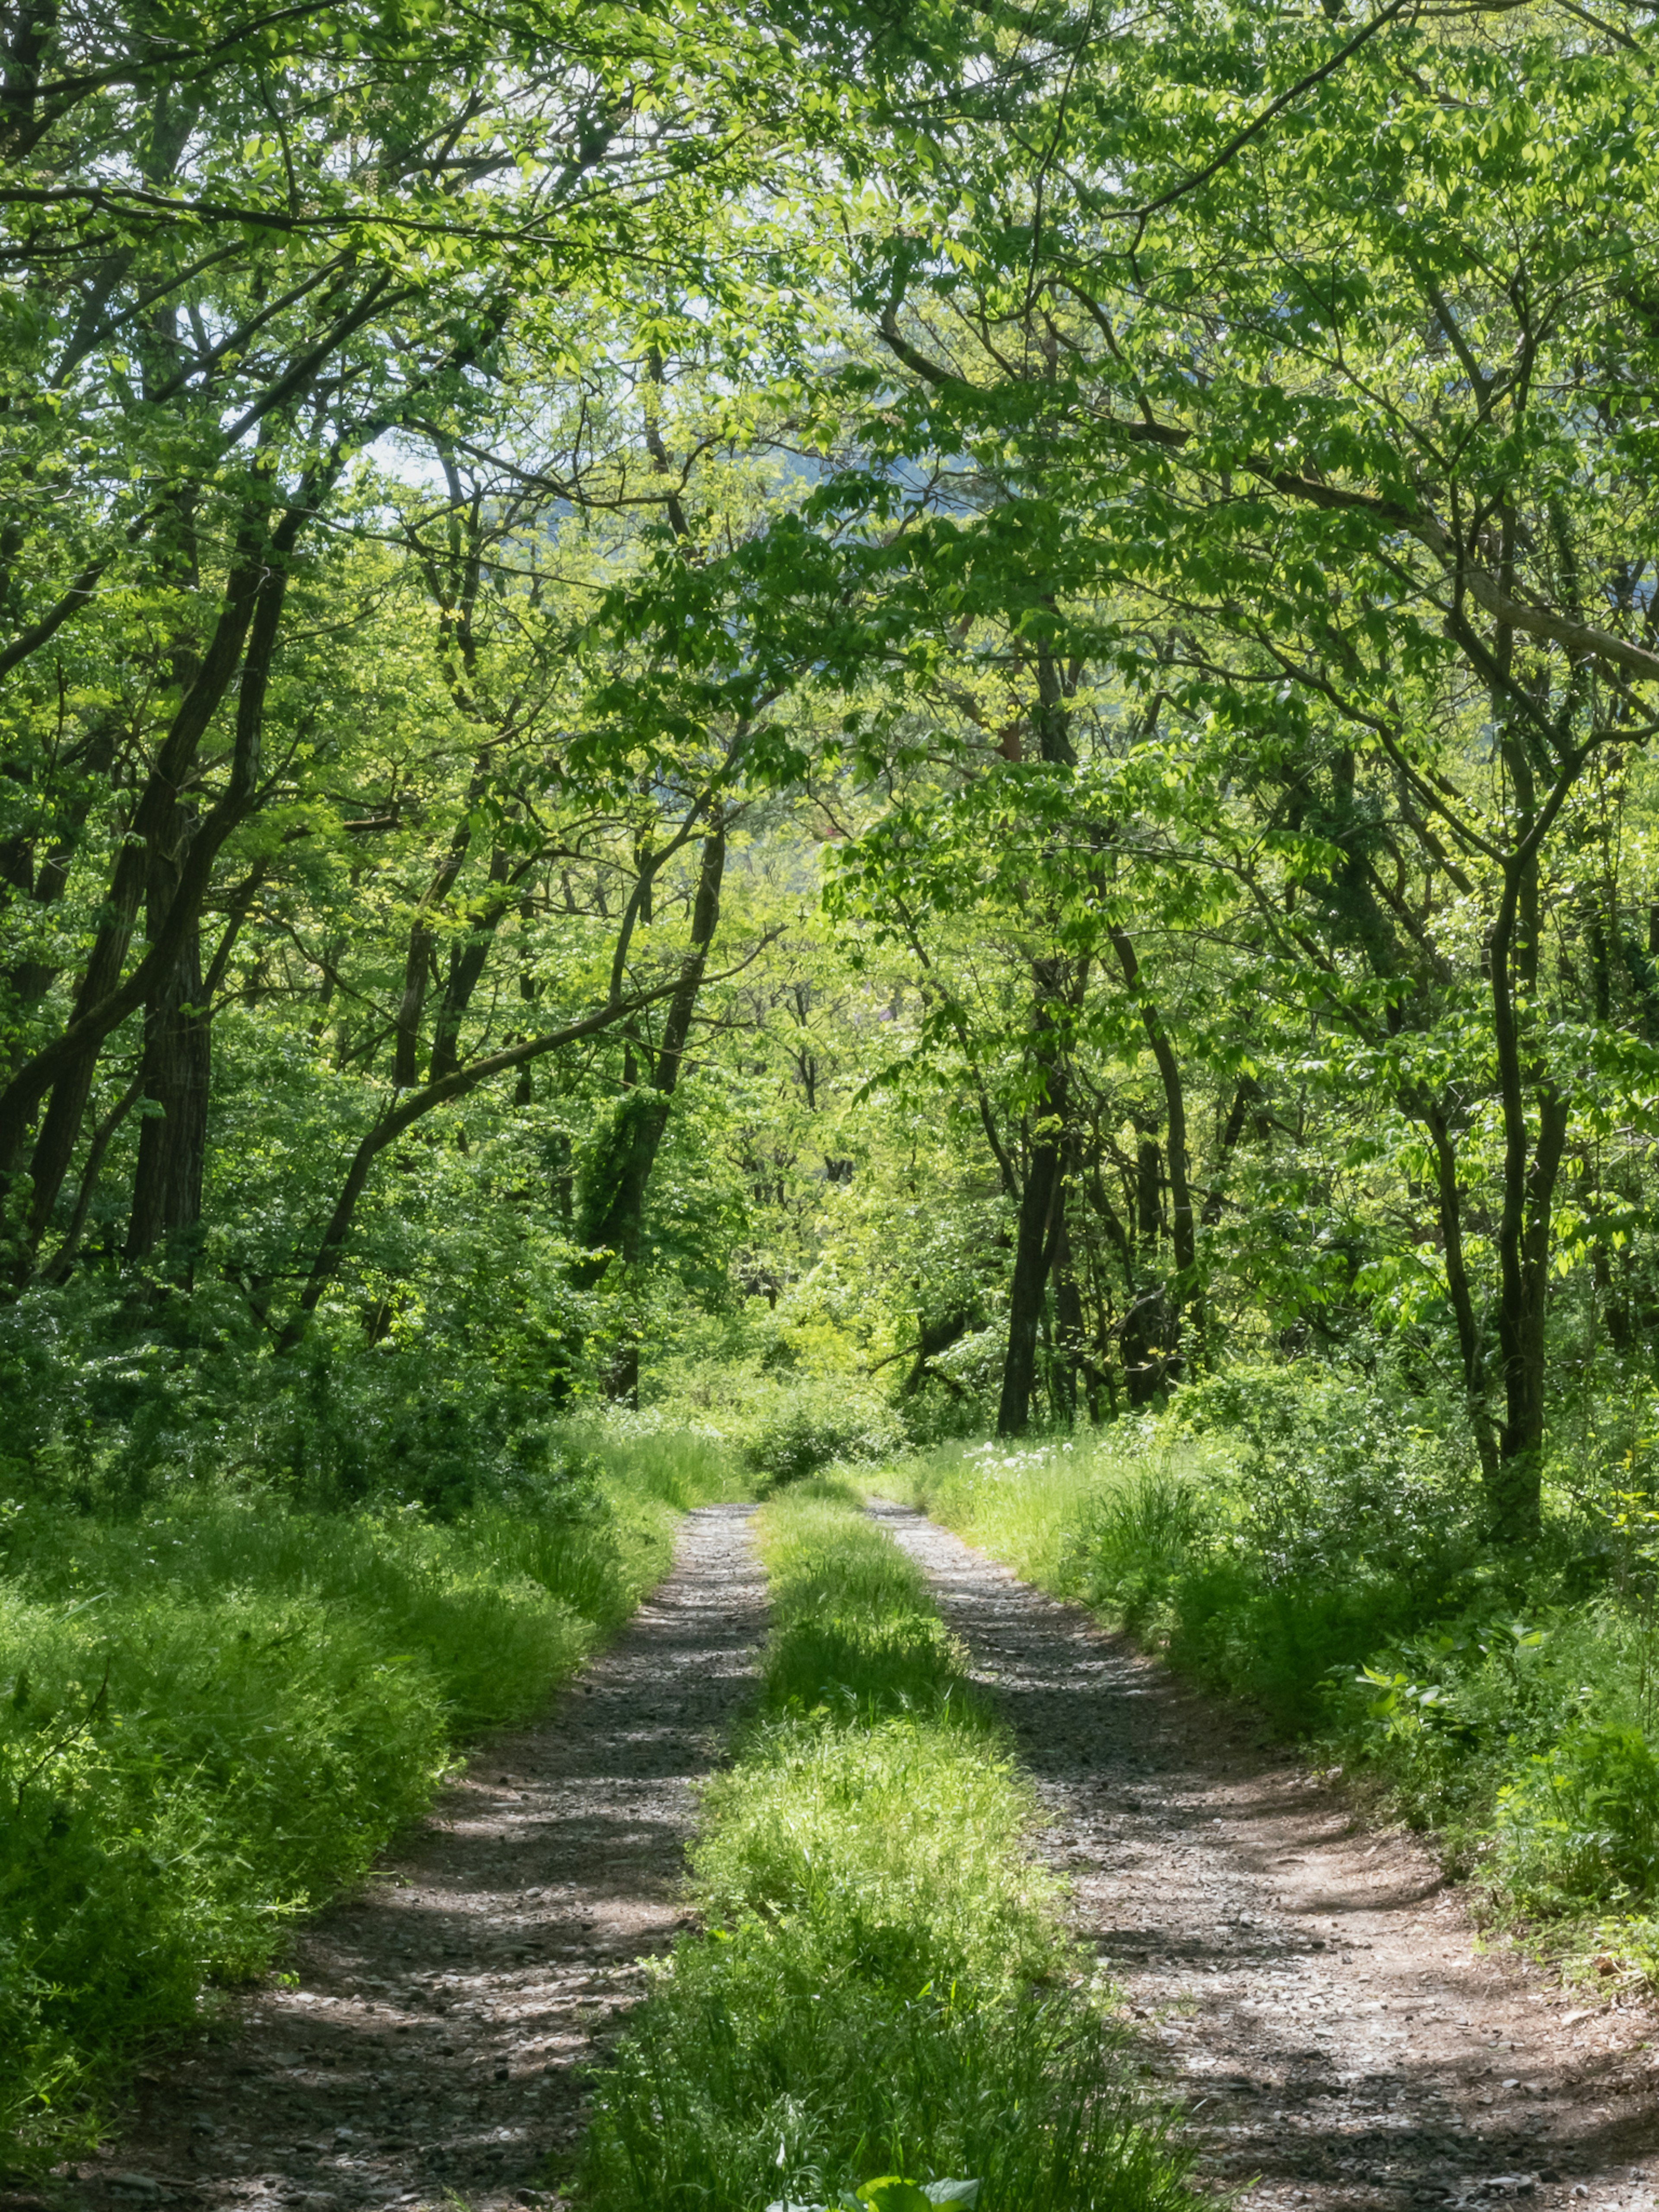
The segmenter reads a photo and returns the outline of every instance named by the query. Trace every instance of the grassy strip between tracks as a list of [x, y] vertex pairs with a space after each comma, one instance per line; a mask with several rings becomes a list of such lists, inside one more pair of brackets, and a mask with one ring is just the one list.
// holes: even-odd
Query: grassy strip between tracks
[[292, 1510], [269, 1496], [186, 1495], [122, 1517], [31, 1504], [0, 1508], [0, 2166], [37, 2164], [94, 2136], [131, 2063], [151, 2040], [194, 2022], [211, 1983], [256, 1978], [276, 1960], [292, 1919], [358, 1877], [400, 1825], [422, 1810], [467, 1733], [530, 1717], [667, 1568], [678, 1510], [718, 1489], [726, 1473], [695, 1440], [658, 1437], [645, 1448], [590, 1453], [587, 1486], [535, 1511], [479, 1508], [444, 1523], [394, 1505], [349, 1514]]
[[694, 1856], [694, 1888], [707, 1932], [679, 1942], [599, 2081], [580, 2191], [584, 2204], [605, 2212], [763, 2212], [763, 2208], [974, 2203], [988, 2212], [1185, 2212], [1187, 2163], [1138, 2092], [1091, 1961], [1064, 1934], [1054, 1883], [1025, 1847], [1036, 1807], [997, 1725], [965, 1694], [961, 1659], [914, 1566], [840, 1486], [819, 1481], [791, 1488], [764, 1510], [761, 1537], [775, 1607], [763, 1709], [706, 1799], [706, 1833]]

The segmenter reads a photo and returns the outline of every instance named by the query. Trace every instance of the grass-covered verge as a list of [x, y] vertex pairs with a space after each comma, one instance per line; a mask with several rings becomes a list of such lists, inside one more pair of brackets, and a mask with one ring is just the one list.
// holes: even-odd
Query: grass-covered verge
[[276, 1960], [289, 1923], [359, 1875], [399, 1826], [422, 1809], [466, 1734], [528, 1717], [665, 1571], [678, 1510], [719, 1489], [726, 1470], [704, 1447], [662, 1437], [641, 1451], [603, 1435], [587, 1441], [587, 1480], [545, 1496], [539, 1512], [482, 1505], [441, 1522], [415, 1506], [320, 1514], [256, 1494], [179, 1492], [125, 1515], [88, 1513], [42, 1500], [0, 1505], [0, 2165], [33, 2163], [88, 2139], [146, 2040], [196, 2021], [210, 1984], [257, 1977]]
[[591, 2212], [763, 2212], [763, 2208], [975, 2202], [983, 2212], [1172, 2212], [1190, 2203], [1182, 2159], [1130, 2084], [1118, 2029], [1058, 1918], [1054, 1885], [1024, 1848], [1034, 1807], [999, 1730], [964, 1695], [960, 1658], [913, 1566], [840, 1486], [821, 1481], [785, 1492], [765, 1509], [762, 1538], [775, 1609], [762, 1711], [706, 1799], [707, 1833], [694, 1856], [694, 1891], [707, 1930], [678, 1943], [599, 2081], [580, 2187]]
[[1655, 1620], [1654, 1523], [1640, 1503], [1603, 1510], [1558, 1488], [1545, 1540], [1524, 1556], [1486, 1544], [1474, 1472], [1444, 1441], [1448, 1427], [1405, 1395], [1308, 1362], [1189, 1386], [1163, 1415], [1028, 1445], [951, 1444], [900, 1464], [882, 1484], [1044, 1588], [1084, 1602], [1205, 1684], [1252, 1699], [1283, 1729], [1340, 1768], [1382, 1812], [1436, 1832], [1452, 1869], [1474, 1876], [1488, 1917], [1535, 1948], [1610, 1988], [1641, 1974], [1659, 1982], [1659, 1621]]

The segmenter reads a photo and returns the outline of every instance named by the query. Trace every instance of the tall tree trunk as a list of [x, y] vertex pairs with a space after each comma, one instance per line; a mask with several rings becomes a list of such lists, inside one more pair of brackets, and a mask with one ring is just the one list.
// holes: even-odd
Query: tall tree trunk
[[1135, 1000], [1160, 1078], [1165, 1108], [1164, 1164], [1170, 1196], [1170, 1237], [1175, 1274], [1167, 1293], [1168, 1310], [1164, 1366], [1166, 1376], [1176, 1377], [1180, 1374], [1183, 1316], [1190, 1316], [1201, 1357], [1206, 1331], [1205, 1304], [1197, 1262], [1196, 1214], [1191, 1188], [1184, 1085], [1180, 1066], [1157, 1004], [1145, 987], [1135, 947], [1125, 930], [1115, 927], [1110, 934], [1127, 988]]
[[[68, 1024], [55, 1039], [27, 1059], [0, 1092], [0, 1176], [15, 1172], [35, 1110], [48, 1100], [30, 1161], [31, 1194], [27, 1244], [31, 1254], [52, 1212], [73, 1155], [104, 1041], [118, 1024], [148, 1000], [178, 963], [198, 926], [215, 860], [224, 842], [257, 804], [264, 699], [286, 592], [289, 558], [311, 510], [309, 499], [268, 531], [263, 506], [246, 509], [238, 550], [213, 640], [175, 714], [116, 861], [102, 915]], [[145, 885], [148, 853], [175, 805], [210, 721], [236, 674], [241, 666], [230, 778], [186, 849], [172, 902], [143, 958], [125, 978], [121, 974]]]
[[586, 1232], [592, 1253], [573, 1271], [578, 1284], [589, 1288], [602, 1279], [615, 1257], [627, 1268], [637, 1265], [642, 1247], [645, 1208], [649, 1182], [677, 1088], [709, 952], [718, 927], [726, 850], [726, 826], [718, 812], [702, 844], [693, 910], [690, 945], [667, 1009], [649, 1085], [635, 1089], [623, 1102], [616, 1123], [610, 1157], [598, 1167], [604, 1198], [590, 1212]]
[[1039, 1139], [1031, 1148], [1022, 1191], [1017, 1224], [1014, 1266], [1010, 1287], [1008, 1335], [999, 1404], [997, 1430], [1000, 1436], [1018, 1436], [1028, 1427], [1036, 1379], [1037, 1343], [1051, 1249], [1050, 1207], [1056, 1202], [1060, 1176], [1060, 1148], [1057, 1141]]
[[1489, 1407], [1486, 1335], [1475, 1310], [1463, 1239], [1455, 1139], [1446, 1114], [1433, 1103], [1419, 1101], [1407, 1106], [1427, 1127], [1435, 1153], [1437, 1208], [1449, 1295], [1453, 1309], [1463, 1371], [1466, 1405], [1488, 1498], [1495, 1499], [1499, 1487], [1498, 1451]]
[[146, 1009], [143, 1071], [144, 1097], [155, 1109], [143, 1120], [126, 1250], [129, 1260], [144, 1259], [161, 1243], [195, 1230], [201, 1217], [210, 1066], [210, 1022], [203, 998], [199, 930], [192, 928], [177, 964]]
[[[163, 1242], [195, 1230], [201, 1216], [210, 1060], [209, 1014], [204, 1000], [199, 921], [193, 921], [171, 969], [161, 975], [146, 1004], [143, 1093], [152, 1109], [143, 1120], [126, 1249], [128, 1260], [144, 1260]], [[167, 832], [159, 833], [149, 853], [147, 902], [149, 938], [159, 936], [179, 888], [181, 860], [195, 827], [184, 809], [176, 807]]]
[[[1529, 834], [1508, 863], [1492, 933], [1491, 990], [1504, 1145], [1498, 1236], [1499, 1282], [1498, 1352], [1505, 1405], [1498, 1437], [1498, 1464], [1489, 1493], [1493, 1534], [1503, 1542], [1526, 1543], [1536, 1538], [1541, 1521], [1549, 1244], [1555, 1187], [1564, 1152], [1569, 1117], [1568, 1103], [1524, 1039], [1522, 1006], [1535, 981], [1540, 926], [1535, 842]], [[1513, 743], [1506, 748], [1524, 819], [1532, 814], [1530, 770], [1516, 762], [1523, 749]], [[1538, 1125], [1535, 1143], [1528, 1123], [1528, 1090], [1536, 1102]]]
[[1086, 1360], [1085, 1328], [1082, 1295], [1074, 1268], [1062, 1189], [1056, 1206], [1053, 1240], [1054, 1255], [1052, 1272], [1054, 1288], [1055, 1389], [1057, 1408], [1065, 1419], [1074, 1422], [1078, 1407], [1079, 1372], [1084, 1370]]
[[1066, 1104], [1065, 1073], [1051, 1007], [1059, 990], [1058, 963], [1046, 960], [1035, 963], [1033, 1056], [1042, 1071], [1042, 1085], [1032, 1113], [1032, 1132], [1017, 1216], [1014, 1264], [1011, 1280], [1008, 1331], [997, 1419], [998, 1434], [1016, 1437], [1028, 1426], [1036, 1376], [1039, 1325], [1054, 1246], [1052, 1231], [1055, 1206], [1060, 1204]]
[[1179, 1324], [1172, 1311], [1163, 1260], [1163, 1219], [1160, 1199], [1163, 1164], [1152, 1124], [1141, 1127], [1135, 1162], [1134, 1237], [1126, 1249], [1126, 1285], [1129, 1304], [1121, 1331], [1127, 1385], [1131, 1405], [1139, 1409], [1152, 1403], [1159, 1395], [1174, 1358]]

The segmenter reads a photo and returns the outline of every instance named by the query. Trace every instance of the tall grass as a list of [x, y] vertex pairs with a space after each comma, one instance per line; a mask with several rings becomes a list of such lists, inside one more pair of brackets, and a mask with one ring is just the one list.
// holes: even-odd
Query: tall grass
[[582, 2181], [583, 2202], [604, 2212], [762, 2212], [765, 2206], [840, 2205], [883, 2176], [922, 2186], [977, 2182], [983, 2212], [1171, 2212], [1189, 2203], [1182, 2162], [1129, 2086], [1117, 2029], [1058, 1919], [1055, 1885], [1024, 1848], [1036, 1808], [1000, 1731], [966, 1695], [960, 1661], [917, 1572], [844, 1490], [820, 1482], [790, 1491], [765, 1510], [762, 1538], [777, 1615], [768, 1653], [765, 1709], [707, 1799], [708, 1832], [694, 1858], [694, 1890], [709, 1932], [681, 1942], [599, 2082]]
[[896, 1464], [881, 1476], [879, 1486], [917, 1505], [1009, 1565], [1024, 1578], [1055, 1593], [1075, 1594], [1080, 1567], [1079, 1532], [1106, 1500], [1132, 1498], [1146, 1473], [1170, 1475], [1170, 1443], [1154, 1422], [1125, 1419], [1106, 1429], [1037, 1442], [951, 1440]]
[[293, 1919], [360, 1875], [396, 1829], [422, 1809], [468, 1732], [527, 1718], [660, 1575], [670, 1559], [677, 1509], [702, 1488], [729, 1486], [729, 1472], [662, 1439], [641, 1468], [617, 1450], [599, 1482], [532, 1518], [484, 1506], [441, 1524], [409, 1508], [327, 1515], [289, 1510], [265, 1498], [184, 1494], [125, 1518], [99, 1517], [41, 1503], [0, 1508], [0, 2163], [37, 2160], [95, 2132], [102, 2100], [148, 2039], [193, 2021], [210, 1982], [253, 1978], [270, 1966]]

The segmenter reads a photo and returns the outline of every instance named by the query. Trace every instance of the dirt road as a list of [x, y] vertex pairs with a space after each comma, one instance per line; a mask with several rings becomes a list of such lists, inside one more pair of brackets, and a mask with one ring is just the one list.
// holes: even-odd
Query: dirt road
[[1043, 1846], [1073, 1883], [1078, 1931], [1097, 1945], [1136, 2009], [1205, 2148], [1200, 2176], [1248, 2188], [1244, 2203], [1264, 2212], [1299, 2204], [1332, 2212], [1394, 2212], [1404, 2204], [1493, 2205], [1510, 2197], [1540, 2203], [1650, 2209], [1659, 2173], [1659, 2024], [1648, 2011], [1589, 2008], [1505, 1960], [1480, 1957], [1461, 1896], [1415, 1843], [1360, 1832], [1336, 1794], [1264, 1744], [1249, 1717], [1187, 1692], [1163, 1669], [906, 1508], [879, 1505], [876, 1516], [927, 1571], [945, 1617], [971, 1650], [975, 1679], [1006, 1716], [1052, 1820]]
[[[1101, 1950], [1139, 2019], [1152, 2065], [1179, 2095], [1204, 2152], [1200, 2176], [1243, 2192], [1249, 2212], [1399, 2212], [1407, 2204], [1488, 2209], [1511, 2197], [1571, 2212], [1658, 2212], [1659, 2104], [1651, 2015], [1578, 2004], [1504, 1960], [1480, 1958], [1459, 1893], [1409, 1838], [1362, 1832], [1337, 1794], [1265, 1744], [1249, 1715], [1200, 1698], [1078, 1612], [1049, 1601], [907, 1508], [878, 1505], [877, 1516], [926, 1570], [985, 1690], [1007, 1716], [1051, 1818], [1041, 1844], [1072, 1881], [1078, 1932]], [[133, 2125], [48, 2193], [56, 2205], [100, 2212], [173, 2203], [210, 2212], [400, 2212], [461, 2197], [474, 2212], [537, 2201], [548, 2153], [571, 2145], [581, 2125], [580, 2065], [639, 1987], [638, 1956], [664, 1948], [678, 1924], [696, 1784], [716, 1762], [753, 1687], [766, 1607], [742, 1506], [691, 1515], [672, 1578], [538, 1727], [492, 1745], [361, 1897], [312, 1923], [299, 1942], [295, 1984], [238, 2002], [223, 2039], [147, 2078]]]

